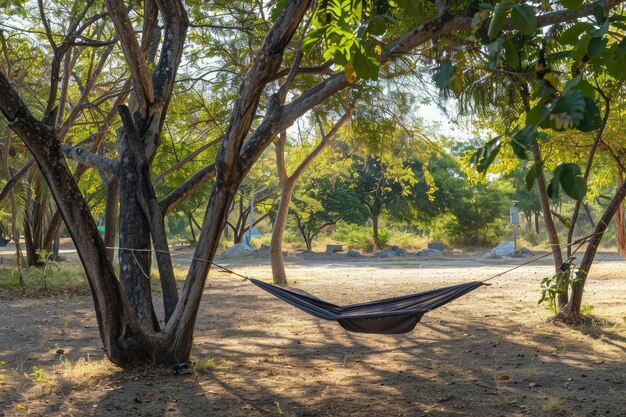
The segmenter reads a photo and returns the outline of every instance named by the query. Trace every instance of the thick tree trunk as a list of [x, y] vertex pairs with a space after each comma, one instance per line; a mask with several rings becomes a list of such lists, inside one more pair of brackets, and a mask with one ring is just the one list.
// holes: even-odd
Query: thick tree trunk
[[279, 285], [287, 285], [287, 278], [285, 270], [282, 252], [282, 244], [284, 236], [285, 227], [288, 219], [289, 209], [295, 183], [292, 181], [288, 181], [282, 185], [280, 201], [273, 228], [270, 246], [270, 258], [273, 278], [273, 282]]
[[135, 166], [136, 161], [133, 152], [127, 144], [127, 138], [123, 131], [118, 131], [119, 177], [120, 212], [119, 217], [120, 227], [118, 257], [120, 269], [120, 281], [122, 286], [139, 322], [144, 330], [151, 331], [159, 331], [159, 325], [153, 306], [150, 280], [152, 259], [151, 250], [150, 229], [137, 197], [139, 180]]
[[107, 259], [105, 247], [86, 203], [64, 160], [59, 144], [51, 129], [34, 119], [21, 101], [4, 76], [0, 73], [0, 109], [9, 122], [11, 129], [18, 134], [33, 155], [43, 175], [67, 225], [86, 273], [92, 292], [96, 315], [105, 351], [110, 360], [122, 367], [152, 361], [155, 357], [155, 351], [162, 355], [159, 360], [174, 359], [161, 350], [158, 344], [144, 333], [136, 320], [120, 286], [111, 264]]
[[[136, 184], [133, 185], [135, 194], [125, 194], [125, 198], [135, 198], [138, 208], [148, 227], [147, 231], [152, 238], [159, 274], [164, 304], [165, 322], [167, 323], [178, 301], [178, 294], [173, 271], [173, 266], [169, 250], [162, 211], [157, 200], [150, 176], [149, 163], [142, 139], [145, 135], [140, 134], [126, 106], [120, 106], [120, 114], [124, 128], [118, 135], [118, 144], [120, 156], [124, 152], [125, 157], [121, 157], [120, 170], [120, 177], [124, 175], [123, 170], [128, 178], [134, 177]], [[139, 125], [144, 125], [140, 120]]]

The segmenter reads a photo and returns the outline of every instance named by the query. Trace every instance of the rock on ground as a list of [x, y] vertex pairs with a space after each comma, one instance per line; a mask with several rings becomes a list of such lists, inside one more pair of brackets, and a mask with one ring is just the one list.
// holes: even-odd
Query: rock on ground
[[254, 250], [243, 243], [239, 243], [224, 251], [221, 255], [222, 257], [227, 258], [233, 258], [245, 256], [252, 254]]
[[498, 259], [508, 257], [513, 257], [515, 254], [515, 245], [514, 241], [505, 241], [494, 248], [489, 252], [484, 255], [485, 258], [491, 258]]
[[441, 256], [443, 252], [441, 250], [429, 248], [421, 251], [417, 254], [417, 256], [424, 257]]

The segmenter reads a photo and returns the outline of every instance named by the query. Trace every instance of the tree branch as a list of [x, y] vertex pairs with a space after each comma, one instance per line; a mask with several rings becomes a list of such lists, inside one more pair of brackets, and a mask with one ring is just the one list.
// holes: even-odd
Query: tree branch
[[117, 161], [108, 158], [103, 156], [92, 153], [79, 147], [74, 147], [67, 144], [61, 144], [61, 149], [66, 157], [72, 159], [85, 165], [105, 172], [111, 175], [117, 175], [119, 166]]
[[140, 98], [143, 106], [146, 106], [154, 102], [154, 92], [147, 65], [145, 61], [145, 57], [137, 40], [123, 0], [105, 0], [105, 2], [120, 41], [120, 45], [129, 67], [136, 91]]

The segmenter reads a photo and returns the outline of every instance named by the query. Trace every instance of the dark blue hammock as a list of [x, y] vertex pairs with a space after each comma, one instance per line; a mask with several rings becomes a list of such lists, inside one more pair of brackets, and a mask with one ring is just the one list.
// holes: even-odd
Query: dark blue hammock
[[319, 299], [303, 291], [280, 287], [254, 279], [250, 278], [250, 282], [279, 298], [311, 315], [322, 319], [338, 321], [341, 326], [347, 330], [354, 332], [382, 334], [398, 334], [412, 331], [424, 314], [453, 300], [481, 286], [483, 282], [476, 281], [404, 296], [363, 303], [344, 306], [338, 306]]

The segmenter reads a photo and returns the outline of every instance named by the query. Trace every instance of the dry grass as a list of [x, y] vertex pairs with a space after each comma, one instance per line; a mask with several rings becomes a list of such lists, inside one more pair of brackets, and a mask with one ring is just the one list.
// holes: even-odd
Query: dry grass
[[84, 386], [92, 385], [96, 379], [109, 377], [115, 367], [112, 363], [105, 359], [93, 360], [82, 358], [76, 361], [62, 360], [59, 365], [53, 366], [53, 374], [51, 382], [61, 393], [68, 394], [79, 387]]

